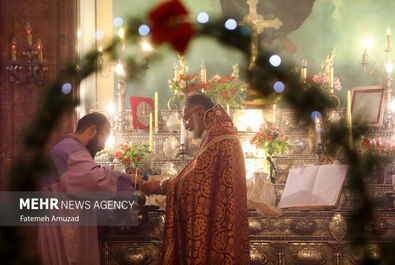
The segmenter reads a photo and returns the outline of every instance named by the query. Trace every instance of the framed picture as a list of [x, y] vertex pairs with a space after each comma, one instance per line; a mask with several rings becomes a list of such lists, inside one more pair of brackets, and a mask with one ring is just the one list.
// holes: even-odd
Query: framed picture
[[351, 112], [353, 120], [358, 119], [363, 120], [368, 126], [373, 127], [379, 127], [382, 125], [384, 113], [384, 87], [380, 86], [370, 86], [366, 87], [357, 87], [351, 89]]
[[130, 100], [131, 108], [133, 120], [133, 126], [135, 129], [148, 130], [149, 128], [149, 114], [152, 113], [153, 115], [153, 122], [154, 120], [154, 100], [151, 98], [132, 96], [131, 95]]

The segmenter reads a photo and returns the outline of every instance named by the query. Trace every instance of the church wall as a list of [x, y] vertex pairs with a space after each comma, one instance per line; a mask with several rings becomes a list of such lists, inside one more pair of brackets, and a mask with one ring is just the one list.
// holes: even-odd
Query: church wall
[[[59, 1], [43, 0], [39, 1], [27, 0], [19, 0], [11, 1], [1, 0], [0, 5], [0, 59], [1, 63], [0, 76], [0, 127], [2, 131], [0, 138], [0, 190], [7, 190], [6, 171], [17, 156], [20, 148], [21, 140], [20, 136], [34, 116], [40, 103], [40, 97], [45, 89], [32, 81], [19, 85], [9, 82], [9, 75], [5, 65], [11, 60], [11, 41], [15, 37], [17, 49], [17, 60], [22, 58], [22, 50], [27, 44], [27, 37], [25, 26], [27, 22], [31, 23], [33, 44], [40, 38], [43, 46], [43, 58], [48, 62], [48, 70], [45, 74], [45, 80], [54, 80], [58, 72], [68, 60], [75, 56], [75, 48], [77, 20], [77, 7], [76, 0], [65, 0]], [[65, 133], [72, 131], [73, 127], [73, 115], [69, 114], [53, 133], [48, 143], [47, 149], [57, 142]], [[76, 96], [77, 92], [73, 87], [72, 93]]]

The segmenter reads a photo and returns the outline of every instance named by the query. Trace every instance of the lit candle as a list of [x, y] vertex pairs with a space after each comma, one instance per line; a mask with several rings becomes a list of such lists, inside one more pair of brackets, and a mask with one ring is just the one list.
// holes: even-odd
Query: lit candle
[[42, 44], [40, 38], [37, 42], [37, 55], [40, 62], [43, 62], [42, 49]]
[[16, 60], [16, 42], [14, 38], [11, 43], [12, 59], [13, 62], [17, 61]]
[[177, 81], [179, 80], [179, 70], [177, 65], [175, 61], [174, 64], [174, 80]]
[[302, 60], [301, 75], [301, 81], [304, 82], [306, 81], [307, 77], [307, 61], [306, 63], [305, 59]]
[[110, 117], [110, 123], [112, 127], [113, 124], [113, 116], [115, 108], [112, 102], [112, 100], [111, 100], [107, 107], [107, 111]]
[[125, 32], [123, 28], [120, 28], [118, 31], [118, 35], [121, 41], [121, 43], [120, 50], [123, 51], [125, 50]]
[[275, 124], [276, 118], [276, 104], [273, 104], [273, 116], [272, 120], [273, 124]]
[[185, 131], [186, 133], [185, 129], [184, 124], [182, 119], [181, 121], [180, 136], [180, 144], [185, 144]]
[[229, 104], [227, 104], [226, 109], [227, 114], [230, 116], [230, 108]]
[[386, 49], [387, 51], [391, 51], [391, 45], [392, 47], [391, 42], [391, 30], [389, 29], [387, 29], [386, 34], [387, 34], [386, 37], [387, 35], [386, 42]]
[[153, 151], [153, 127], [152, 129], [153, 124], [151, 123], [153, 123], [152, 116], [152, 111], [149, 116], [149, 150], [152, 151]]
[[317, 140], [317, 144], [321, 144], [321, 132], [320, 119], [317, 117], [315, 120], [316, 130]]
[[159, 113], [158, 106], [158, 93], [159, 92], [155, 91], [155, 116], [154, 114], [155, 122], [155, 130], [156, 134], [158, 131], [158, 127], [159, 129], [158, 124]]
[[385, 80], [386, 84], [385, 84], [387, 88], [391, 89], [392, 85], [392, 81], [391, 74], [393, 69], [392, 62], [390, 58], [388, 58], [388, 60], [385, 66], [385, 69], [387, 74]]
[[27, 41], [29, 46], [33, 45], [32, 44], [32, 29], [30, 23], [27, 23], [25, 29], [26, 29], [27, 37]]
[[329, 86], [330, 84], [330, 91], [329, 91], [332, 96], [334, 93], [334, 67], [332, 62], [330, 65], [329, 74], [330, 82]]
[[206, 73], [206, 68], [203, 60], [202, 58], [201, 69], [201, 79], [203, 83], [206, 83], [207, 82]]
[[352, 132], [352, 123], [351, 106], [351, 92], [349, 89], [347, 92], [347, 124], [349, 132], [349, 143], [351, 149], [353, 145]]

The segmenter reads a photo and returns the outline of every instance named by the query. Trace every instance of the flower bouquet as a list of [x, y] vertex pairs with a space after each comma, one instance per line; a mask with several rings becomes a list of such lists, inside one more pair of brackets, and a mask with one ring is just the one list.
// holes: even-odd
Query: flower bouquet
[[[328, 91], [328, 94], [332, 94], [334, 93], [331, 89], [331, 85], [333, 86], [332, 87], [339, 91], [343, 88], [340, 81], [338, 77], [334, 77], [333, 74], [334, 69], [333, 68], [333, 59], [335, 54], [335, 50], [332, 48], [329, 54], [325, 60], [321, 65], [321, 72], [317, 74], [311, 76], [306, 80], [306, 84], [311, 87], [313, 85], [318, 85], [323, 89]], [[333, 76], [332, 78], [330, 77]]]
[[[365, 136], [361, 142], [361, 150], [362, 160], [366, 157], [369, 158], [368, 160], [373, 158], [376, 159], [379, 166], [377, 168], [373, 168], [372, 174], [370, 174], [371, 180], [375, 184], [382, 184], [384, 181], [384, 173], [386, 170], [385, 166], [394, 159], [395, 155], [395, 145], [390, 142], [383, 143], [383, 142], [380, 138], [370, 139]], [[368, 166], [370, 164], [365, 164]]]
[[281, 132], [279, 128], [273, 125], [269, 126], [265, 124], [265, 125], [260, 128], [260, 131], [255, 134], [250, 140], [250, 144], [255, 146], [258, 149], [263, 151], [266, 158], [265, 163], [264, 161], [265, 167], [265, 171], [270, 173], [270, 177], [273, 183], [274, 181], [274, 176], [277, 171], [271, 157], [274, 154], [286, 154], [291, 146], [288, 143], [288, 136], [286, 136]]
[[174, 80], [168, 80], [169, 86], [169, 88], [175, 92], [175, 100], [181, 103], [185, 96], [198, 93], [204, 93], [207, 89], [207, 84], [202, 82], [201, 77], [197, 74], [181, 74], [177, 80], [173, 79]]
[[118, 158], [119, 162], [123, 165], [125, 166], [125, 172], [129, 174], [134, 173], [138, 168], [142, 161], [146, 155], [147, 154], [151, 152], [148, 145], [140, 144], [133, 144], [125, 143], [127, 144], [123, 144], [119, 145], [120, 149], [120, 150], [115, 153], [115, 157]]
[[216, 103], [225, 106], [229, 105], [229, 107], [238, 108], [243, 101], [246, 97], [248, 93], [248, 89], [249, 85], [239, 80], [236, 75], [227, 75], [224, 77], [220, 77], [219, 75], [215, 75], [213, 78], [208, 81], [207, 85], [207, 89], [204, 90], [211, 99]]

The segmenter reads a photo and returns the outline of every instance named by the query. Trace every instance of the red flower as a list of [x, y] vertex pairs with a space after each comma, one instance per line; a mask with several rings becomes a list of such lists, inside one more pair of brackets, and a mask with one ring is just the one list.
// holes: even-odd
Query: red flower
[[141, 160], [141, 157], [139, 156], [138, 155], [135, 159], [137, 162]]
[[131, 162], [129, 158], [127, 157], [126, 157], [122, 159], [122, 162], [127, 165], [129, 165]]
[[122, 158], [122, 152], [118, 151], [118, 153], [117, 151], [115, 155], [118, 159]]
[[267, 138], [268, 141], [271, 141], [273, 139], [272, 134], [267, 134], [266, 138]]
[[127, 145], [123, 145], [122, 148], [122, 150], [126, 151], [128, 147]]
[[148, 14], [149, 18], [152, 22], [151, 29], [152, 38], [152, 42], [157, 45], [167, 42], [171, 44], [175, 50], [182, 54], [184, 54], [188, 44], [194, 33], [194, 29], [191, 23], [187, 22], [187, 18], [188, 12], [182, 3], [178, 0], [170, 0], [159, 5]]
[[368, 150], [370, 150], [371, 146], [370, 148], [370, 142], [368, 138], [364, 138], [361, 144], [361, 145], [367, 149]]
[[220, 94], [224, 99], [229, 100], [230, 98], [227, 92], [221, 92]]

